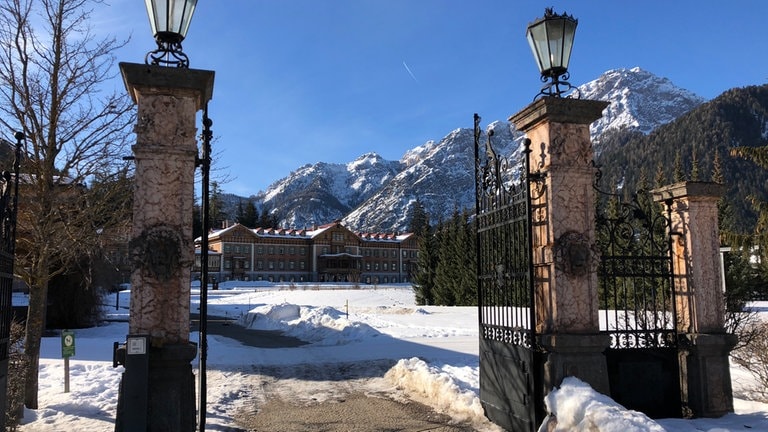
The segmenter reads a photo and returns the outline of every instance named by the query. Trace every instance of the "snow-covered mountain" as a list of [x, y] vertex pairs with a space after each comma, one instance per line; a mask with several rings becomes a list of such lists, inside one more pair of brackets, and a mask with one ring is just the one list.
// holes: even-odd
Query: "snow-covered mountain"
[[[347, 164], [318, 163], [303, 166], [270, 186], [267, 191], [253, 197], [259, 207], [266, 206], [278, 214], [284, 227], [301, 228], [340, 219], [352, 229], [364, 231], [402, 231], [407, 229], [413, 203], [418, 199], [425, 207], [433, 223], [442, 218], [446, 220], [455, 209], [472, 208], [474, 204], [474, 138], [472, 129], [461, 128], [452, 131], [439, 141], [430, 141], [406, 152], [400, 161], [388, 161], [373, 153], [368, 153]], [[580, 98], [610, 101], [603, 118], [592, 124], [591, 132], [599, 153], [599, 136], [610, 129], [631, 128], [646, 133], [673, 120], [704, 102], [703, 98], [675, 86], [667, 79], [656, 76], [639, 68], [609, 70], [593, 81], [579, 86]], [[497, 152], [518, 161], [522, 135], [504, 121], [493, 121], [485, 129], [494, 131], [493, 142]]]
[[281, 227], [302, 228], [327, 223], [341, 218], [357, 207], [387, 184], [402, 168], [401, 163], [397, 161], [387, 161], [375, 153], [366, 153], [350, 163], [344, 164], [335, 164], [320, 162], [303, 166], [270, 186], [267, 191], [254, 197], [259, 204], [277, 212], [281, 218]]
[[610, 129], [630, 128], [648, 134], [659, 126], [670, 122], [706, 101], [705, 99], [687, 90], [677, 87], [668, 79], [657, 76], [638, 67], [630, 69], [616, 69], [607, 71], [598, 78], [578, 87], [583, 99], [610, 101], [610, 105], [603, 111], [603, 117], [592, 124], [590, 128], [596, 152], [600, 151], [599, 136]]

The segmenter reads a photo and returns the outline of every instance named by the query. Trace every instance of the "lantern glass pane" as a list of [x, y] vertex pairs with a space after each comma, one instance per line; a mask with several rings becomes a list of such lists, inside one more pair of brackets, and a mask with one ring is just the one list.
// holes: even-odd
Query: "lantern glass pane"
[[145, 0], [146, 5], [150, 20], [152, 30], [155, 35], [160, 32], [165, 32], [177, 34], [184, 38], [188, 31], [193, 13], [196, 6], [197, 0]]
[[160, 16], [165, 15], [159, 12], [157, 8], [161, 8], [165, 9], [165, 0], [145, 0], [146, 7], [149, 17], [149, 18], [153, 36], [158, 33], [158, 24], [162, 26], [163, 24], [160, 20]]
[[551, 68], [549, 49], [549, 45], [547, 39], [546, 25], [542, 22], [528, 28], [527, 37], [529, 44], [537, 62], [540, 72]]
[[187, 32], [188, 32], [194, 10], [196, 6], [197, 0], [187, 0], [183, 1], [179, 0], [172, 3], [172, 6], [169, 15], [172, 20], [174, 32], [179, 34], [183, 37], [186, 37]]
[[550, 67], [555, 68], [562, 67], [564, 42], [564, 20], [560, 19], [546, 21], [549, 43]]
[[574, 20], [564, 20], [564, 38], [563, 55], [562, 66], [567, 69], [569, 65], [570, 59], [571, 54], [575, 37], [575, 32], [577, 24]]

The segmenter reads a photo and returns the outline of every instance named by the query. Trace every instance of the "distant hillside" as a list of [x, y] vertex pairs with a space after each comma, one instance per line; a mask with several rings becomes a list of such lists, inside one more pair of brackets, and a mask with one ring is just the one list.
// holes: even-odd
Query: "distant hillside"
[[727, 190], [726, 196], [734, 211], [734, 218], [740, 229], [747, 229], [754, 224], [756, 215], [746, 201], [747, 196], [753, 195], [762, 200], [768, 199], [768, 173], [750, 162], [729, 156], [730, 149], [737, 146], [768, 146], [768, 85], [763, 85], [729, 90], [718, 97], [685, 114], [676, 120], [656, 129], [648, 135], [625, 129], [601, 137], [602, 150], [597, 162], [602, 165], [603, 177], [608, 185], [636, 185], [643, 175], [652, 187], [660, 171], [668, 183], [674, 179], [674, 161], [678, 156], [688, 180], [696, 164], [699, 180], [710, 181], [712, 177], [715, 154], [719, 156]]

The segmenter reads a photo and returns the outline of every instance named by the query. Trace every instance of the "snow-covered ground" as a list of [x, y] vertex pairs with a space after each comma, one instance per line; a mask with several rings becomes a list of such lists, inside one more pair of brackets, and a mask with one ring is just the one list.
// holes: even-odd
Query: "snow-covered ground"
[[[300, 347], [273, 349], [247, 347], [231, 339], [209, 334], [207, 413], [209, 430], [223, 430], [236, 426], [233, 416], [266, 397], [260, 371], [270, 369], [289, 370], [307, 365], [336, 363], [386, 365], [387, 371], [363, 379], [369, 387], [426, 403], [458, 420], [472, 422], [480, 431], [499, 431], [497, 427], [485, 421], [479, 399], [477, 314], [475, 307], [450, 307], [416, 306], [410, 286], [355, 287], [304, 285], [274, 287], [241, 285], [237, 289], [222, 283], [221, 290], [209, 293], [209, 315], [231, 317], [243, 325], [258, 329], [278, 329], [311, 343]], [[61, 356], [61, 337], [44, 338], [41, 356], [39, 410], [26, 410], [22, 431], [113, 431], [122, 367], [112, 368], [112, 342], [124, 340], [127, 333], [128, 292], [119, 295], [120, 308], [114, 295], [109, 298], [108, 318], [114, 320], [99, 327], [76, 330], [76, 355], [70, 359], [70, 393], [64, 393], [64, 368]], [[627, 410], [575, 379], [567, 379], [561, 388], [548, 395], [548, 406], [557, 407], [558, 431], [595, 431], [606, 432], [659, 431], [684, 432], [768, 431], [768, 405], [749, 401], [754, 380], [742, 371], [732, 368], [736, 412], [717, 419], [666, 419], [654, 421], [639, 413]], [[340, 380], [295, 379], [273, 382], [272, 387], [286, 385], [284, 391], [319, 400], [335, 391], [329, 385], [343, 386]], [[192, 299], [193, 312], [199, 308], [199, 296], [195, 289]], [[189, 337], [196, 342], [197, 332]]]

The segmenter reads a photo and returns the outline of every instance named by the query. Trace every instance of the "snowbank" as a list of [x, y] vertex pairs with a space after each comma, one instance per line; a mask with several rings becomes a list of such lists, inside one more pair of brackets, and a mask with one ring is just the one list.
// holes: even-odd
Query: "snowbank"
[[545, 404], [550, 414], [540, 427], [538, 432], [665, 432], [665, 429], [642, 413], [636, 411], [628, 410], [608, 397], [593, 390], [589, 385], [574, 377], [567, 377], [563, 381], [559, 389], [555, 389], [545, 397]]

